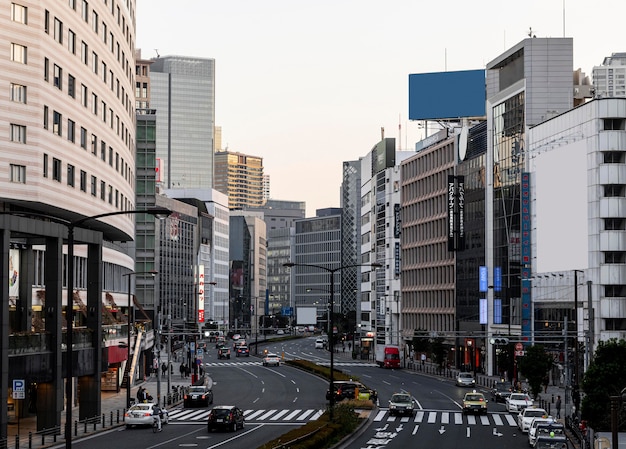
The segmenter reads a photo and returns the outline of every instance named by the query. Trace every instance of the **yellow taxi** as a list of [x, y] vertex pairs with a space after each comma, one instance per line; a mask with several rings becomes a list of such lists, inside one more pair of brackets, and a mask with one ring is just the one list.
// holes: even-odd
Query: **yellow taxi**
[[462, 408], [464, 414], [470, 413], [487, 414], [487, 401], [482, 393], [474, 391], [469, 392], [464, 395]]

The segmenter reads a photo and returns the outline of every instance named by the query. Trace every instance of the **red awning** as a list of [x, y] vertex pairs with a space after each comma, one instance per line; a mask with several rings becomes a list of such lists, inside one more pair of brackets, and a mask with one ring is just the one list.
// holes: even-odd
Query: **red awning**
[[109, 364], [118, 363], [127, 360], [128, 353], [128, 349], [126, 347], [110, 346], [108, 348], [108, 360]]

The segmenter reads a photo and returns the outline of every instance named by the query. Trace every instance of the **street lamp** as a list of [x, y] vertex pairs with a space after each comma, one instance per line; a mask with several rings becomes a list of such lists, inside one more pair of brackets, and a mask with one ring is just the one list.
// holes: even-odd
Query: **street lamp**
[[[130, 363], [129, 369], [127, 369], [126, 380], [126, 384], [127, 408], [130, 408], [131, 404], [131, 383], [132, 378], [131, 373], [132, 369], [131, 356], [131, 329], [134, 329], [134, 311], [132, 306], [131, 289], [131, 277], [140, 274], [149, 274], [153, 276], [159, 273], [155, 269], [150, 271], [138, 272], [131, 272], [122, 274], [123, 278], [125, 275], [128, 279], [128, 324], [127, 347], [127, 363]], [[157, 394], [157, 397], [159, 397], [160, 390]]]
[[379, 263], [363, 264], [353, 264], [331, 268], [321, 265], [291, 262], [283, 263], [283, 266], [291, 268], [297, 266], [317, 268], [325, 271], [329, 273], [329, 284], [330, 288], [329, 293], [330, 296], [329, 301], [330, 304], [328, 316], [329, 324], [328, 334], [329, 344], [331, 347], [330, 356], [329, 403], [329, 413], [331, 422], [333, 419], [333, 412], [335, 400], [334, 389], [334, 358], [333, 333], [334, 297], [334, 274], [337, 272], [347, 268], [360, 267], [368, 266], [374, 268], [379, 268], [383, 265]]

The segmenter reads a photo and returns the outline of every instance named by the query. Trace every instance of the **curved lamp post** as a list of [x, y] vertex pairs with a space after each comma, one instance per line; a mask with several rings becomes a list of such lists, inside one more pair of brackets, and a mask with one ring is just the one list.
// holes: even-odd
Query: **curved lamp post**
[[347, 268], [360, 267], [366, 267], [379, 268], [383, 265], [379, 263], [363, 264], [355, 264], [347, 265], [331, 268], [322, 265], [288, 262], [282, 265], [286, 267], [292, 267], [299, 266], [316, 268], [328, 272], [330, 277], [329, 282], [330, 289], [329, 292], [330, 297], [329, 300], [330, 305], [328, 315], [329, 326], [328, 327], [328, 337], [331, 348], [330, 355], [330, 368], [329, 391], [330, 391], [329, 408], [330, 421], [333, 420], [335, 400], [334, 389], [334, 355], [333, 334], [334, 296], [334, 277], [335, 273]]

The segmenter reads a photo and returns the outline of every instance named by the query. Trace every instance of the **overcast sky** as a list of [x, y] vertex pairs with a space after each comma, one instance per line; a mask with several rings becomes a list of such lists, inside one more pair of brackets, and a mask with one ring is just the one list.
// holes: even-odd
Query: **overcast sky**
[[137, 48], [142, 49], [142, 57], [177, 55], [214, 58], [216, 62], [216, 125], [222, 127], [222, 142], [230, 150], [263, 157], [265, 173], [271, 175], [271, 198], [307, 202], [307, 216], [314, 216], [316, 208], [339, 207], [342, 162], [364, 156], [381, 138], [381, 127], [387, 137], [395, 137], [403, 149], [413, 148], [424, 133], [418, 122], [408, 122], [408, 75], [412, 73], [479, 69], [531, 33], [539, 37], [574, 37], [574, 69], [581, 68], [590, 78], [592, 68], [612, 53], [626, 51], [623, 32], [626, 13], [626, 0], [527, 0], [520, 2], [505, 0], [449, 0], [445, 2], [414, 0], [137, 0]]

